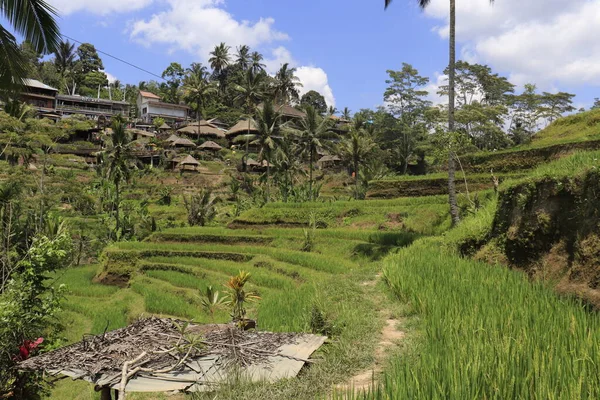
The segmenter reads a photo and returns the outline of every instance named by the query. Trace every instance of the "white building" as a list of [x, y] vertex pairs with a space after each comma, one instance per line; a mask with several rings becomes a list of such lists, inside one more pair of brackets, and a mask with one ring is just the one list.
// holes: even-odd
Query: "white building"
[[140, 117], [144, 123], [152, 123], [155, 118], [159, 117], [165, 120], [166, 123], [170, 124], [182, 122], [188, 120], [189, 107], [183, 105], [167, 103], [160, 101], [160, 97], [150, 92], [143, 91], [139, 91], [137, 102], [137, 106]]

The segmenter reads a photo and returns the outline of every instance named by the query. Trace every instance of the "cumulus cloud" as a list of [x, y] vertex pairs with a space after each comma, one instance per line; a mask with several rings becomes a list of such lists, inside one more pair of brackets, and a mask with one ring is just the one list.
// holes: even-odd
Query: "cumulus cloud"
[[328, 106], [335, 106], [335, 98], [332, 90], [328, 83], [328, 77], [326, 73], [322, 68], [307, 66], [302, 66], [297, 68], [297, 76], [303, 85], [300, 89], [300, 93], [303, 94], [313, 89], [323, 95]]
[[[593, 38], [600, 37], [600, 1], [580, 0], [506, 0], [498, 1], [491, 5], [485, 0], [463, 0], [457, 3], [457, 39], [463, 46], [461, 55], [467, 60], [491, 64], [496, 70], [509, 71], [512, 82], [521, 85], [528, 82], [535, 82], [543, 89], [548, 90], [558, 84], [569, 85], [581, 85], [585, 84], [600, 85], [600, 43]], [[426, 15], [443, 21], [435, 30], [443, 37], [447, 37], [447, 24], [448, 4], [447, 0], [433, 0], [426, 11]]]
[[112, 84], [113, 83], [118, 80], [118, 78], [112, 74], [106, 71], [102, 71], [106, 74], [108, 82]]
[[106, 15], [114, 13], [127, 12], [138, 10], [146, 7], [151, 4], [153, 0], [72, 0], [49, 0], [48, 3], [57, 9], [60, 15], [68, 15], [77, 12], [87, 12], [100, 15]]
[[244, 44], [254, 47], [274, 42], [288, 40], [288, 35], [273, 28], [274, 19], [269, 17], [260, 19], [255, 22], [236, 20], [233, 15], [219, 7], [223, 0], [166, 0], [169, 9], [154, 14], [148, 19], [134, 21], [131, 26], [131, 37], [140, 43], [148, 46], [157, 43], [169, 45], [173, 49], [180, 49], [199, 56], [202, 60], [206, 61], [209, 53], [219, 42], [224, 42], [233, 47]]

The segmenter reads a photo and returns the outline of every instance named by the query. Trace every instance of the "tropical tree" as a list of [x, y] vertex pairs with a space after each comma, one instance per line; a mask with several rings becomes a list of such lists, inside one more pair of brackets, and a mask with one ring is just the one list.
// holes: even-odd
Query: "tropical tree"
[[303, 107], [311, 106], [321, 115], [325, 114], [328, 110], [326, 102], [324, 96], [318, 92], [314, 90], [310, 90], [301, 97], [300, 104]]
[[251, 68], [253, 72], [253, 73], [257, 74], [264, 71], [266, 67], [266, 65], [262, 62], [264, 58], [263, 55], [256, 51], [254, 51], [251, 55]]
[[267, 161], [266, 172], [266, 198], [269, 202], [270, 172], [271, 162], [273, 153], [277, 146], [281, 132], [281, 115], [274, 108], [272, 102], [265, 102], [262, 108], [257, 114], [256, 124], [257, 128], [256, 139], [251, 143], [259, 148], [258, 158], [260, 162]]
[[336, 115], [338, 113], [338, 109], [333, 106], [329, 106], [328, 110], [328, 114], [331, 115]]
[[236, 64], [240, 67], [242, 71], [246, 71], [248, 69], [252, 66], [252, 61], [250, 53], [250, 48], [246, 45], [242, 45], [237, 48], [236, 60]]
[[294, 135], [295, 135], [302, 155], [308, 157], [309, 163], [309, 185], [310, 199], [314, 201], [313, 184], [313, 172], [318, 150], [327, 147], [327, 143], [323, 139], [331, 137], [332, 133], [330, 130], [330, 119], [321, 117], [311, 105], [305, 107], [306, 115], [299, 121], [297, 129], [289, 130]]
[[185, 80], [183, 88], [185, 100], [189, 103], [193, 104], [196, 112], [198, 125], [198, 132], [200, 132], [200, 121], [202, 117], [202, 112], [208, 96], [217, 92], [217, 89], [212, 82], [208, 81], [205, 67], [202, 68], [188, 75]]
[[299, 92], [298, 88], [303, 86], [300, 82], [299, 78], [295, 76], [296, 68], [289, 68], [289, 63], [284, 63], [275, 75], [273, 90], [273, 95], [274, 99], [277, 104], [288, 104], [292, 101], [299, 101]]
[[344, 108], [341, 113], [341, 118], [346, 120], [349, 121], [352, 119], [351, 115], [351, 111], [348, 107], [344, 107]]
[[121, 226], [120, 213], [121, 184], [130, 180], [132, 173], [131, 162], [132, 158], [130, 146], [131, 138], [125, 127], [125, 122], [122, 117], [115, 117], [113, 121], [112, 128], [113, 133], [110, 138], [109, 147], [105, 157], [106, 161], [105, 171], [106, 175], [112, 182], [115, 186], [115, 219], [116, 221], [115, 234], [117, 238]]
[[354, 118], [352, 127], [349, 134], [340, 144], [339, 151], [342, 158], [352, 166], [355, 186], [355, 198], [360, 198], [359, 179], [360, 167], [365, 165], [367, 161], [367, 158], [375, 148], [375, 143], [365, 130], [364, 127], [364, 120], [359, 114]]
[[59, 74], [67, 92], [69, 92], [68, 85], [66, 82], [66, 79], [68, 75], [72, 74], [74, 67], [76, 55], [75, 50], [75, 44], [68, 41], [61, 41], [58, 46], [54, 53], [55, 57], [54, 61], [56, 69]]
[[213, 195], [211, 190], [206, 189], [190, 196], [183, 196], [184, 204], [188, 214], [188, 222], [190, 226], [205, 226], [206, 224], [214, 219], [217, 213], [216, 206], [221, 200], [220, 198]]
[[226, 77], [226, 68], [230, 63], [230, 57], [229, 53], [230, 47], [223, 42], [216, 46], [212, 52], [210, 52], [210, 56], [209, 61], [210, 65], [213, 70], [213, 77], [218, 80], [219, 84], [219, 89], [221, 93], [225, 93]]
[[234, 89], [237, 93], [234, 102], [244, 108], [246, 114], [248, 125], [248, 129], [246, 137], [246, 149], [243, 161], [244, 170], [246, 170], [246, 164], [248, 153], [249, 142], [251, 138], [250, 133], [253, 112], [257, 104], [264, 98], [265, 92], [265, 73], [254, 73], [252, 69], [246, 71], [242, 84], [235, 85]]
[[[448, 84], [449, 87], [448, 92], [449, 103], [448, 104], [448, 131], [454, 132], [455, 125], [454, 121], [455, 103], [455, 74], [456, 52], [456, 0], [449, 0], [449, 43]], [[455, 156], [450, 152], [448, 159], [448, 184], [450, 209], [452, 224], [456, 225], [460, 220], [459, 210], [457, 202], [455, 183]], [[431, 0], [417, 0], [421, 9], [425, 9], [430, 4]], [[391, 4], [392, 0], [384, 0], [385, 9]], [[491, 4], [495, 0], [489, 0]]]
[[[24, 40], [30, 43], [37, 53], [46, 54], [54, 52], [60, 40], [59, 28], [55, 20], [56, 13], [55, 9], [43, 0], [1, 0], [0, 5], [0, 13], [16, 32], [22, 36]], [[10, 91], [17, 90], [22, 84], [28, 73], [27, 62], [20, 51], [15, 38], [4, 26], [0, 25], [0, 50], [3, 54], [0, 58], [0, 87], [4, 91]]]

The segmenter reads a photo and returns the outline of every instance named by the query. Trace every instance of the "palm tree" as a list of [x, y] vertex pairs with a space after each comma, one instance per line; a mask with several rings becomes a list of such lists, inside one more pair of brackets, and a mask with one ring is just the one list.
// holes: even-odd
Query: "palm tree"
[[281, 132], [281, 115], [274, 108], [272, 102], [265, 102], [261, 110], [257, 114], [257, 119], [256, 123], [257, 127], [257, 132], [256, 139], [251, 143], [259, 148], [258, 161], [260, 162], [267, 161], [266, 178], [267, 189], [266, 194], [266, 201], [269, 202], [270, 171], [272, 155], [277, 146]]
[[186, 77], [183, 88], [184, 96], [187, 101], [195, 104], [198, 127], [198, 135], [200, 135], [200, 121], [202, 117], [202, 112], [207, 96], [208, 96], [217, 92], [217, 90], [212, 82], [209, 82], [206, 78], [205, 66], [200, 69], [196, 70], [194, 74], [191, 74]]
[[352, 119], [351, 115], [351, 111], [348, 107], [344, 107], [344, 108], [341, 113], [341, 118], [346, 120], [349, 121]]
[[68, 41], [61, 41], [58, 46], [58, 47], [54, 53], [55, 57], [55, 65], [57, 70], [62, 78], [64, 78], [65, 74], [71, 70], [74, 64], [76, 55], [75, 50], [75, 44]]
[[110, 139], [110, 145], [106, 159], [107, 163], [106, 168], [106, 173], [108, 177], [115, 185], [115, 197], [116, 223], [115, 234], [117, 238], [120, 228], [120, 216], [119, 212], [120, 206], [121, 183], [130, 181], [131, 173], [130, 163], [132, 159], [130, 148], [131, 137], [125, 129], [125, 122], [122, 117], [118, 116], [113, 119], [112, 129], [113, 133]]
[[329, 106], [328, 110], [328, 114], [330, 115], [334, 115], [338, 113], [338, 109], [333, 106]]
[[301, 153], [308, 156], [309, 162], [309, 185], [310, 199], [314, 201], [313, 190], [313, 174], [315, 158], [317, 157], [317, 150], [326, 147], [323, 139], [327, 137], [331, 137], [332, 133], [330, 130], [330, 119], [321, 117], [313, 107], [309, 105], [305, 109], [306, 115], [299, 121], [299, 129], [294, 129], [290, 132], [297, 137]]
[[296, 68], [289, 68], [289, 64], [285, 62], [275, 76], [274, 91], [274, 99], [277, 104], [289, 104], [291, 100], [298, 101], [299, 99], [299, 92], [298, 88], [303, 86], [300, 82], [299, 78], [295, 76]]
[[248, 153], [249, 142], [251, 138], [250, 132], [253, 112], [257, 104], [264, 98], [265, 92], [265, 74], [261, 73], [255, 74], [252, 69], [248, 69], [243, 80], [241, 85], [236, 85], [234, 88], [238, 93], [234, 100], [235, 103], [243, 107], [248, 119], [248, 129], [246, 137], [246, 149], [243, 161], [244, 172], [246, 169], [246, 164]]
[[[55, 9], [43, 0], [0, 0], [0, 14], [24, 40], [30, 42], [36, 52], [46, 54], [54, 52], [59, 44], [60, 38], [59, 28], [54, 18], [57, 14]], [[17, 44], [16, 39], [4, 26], [0, 25], [0, 49], [1, 53], [0, 60], [0, 89], [11, 91], [19, 89], [28, 73], [26, 61]]]
[[226, 68], [230, 63], [230, 57], [229, 53], [230, 47], [223, 42], [220, 42], [210, 54], [209, 62], [213, 71], [213, 77], [219, 81], [219, 89], [221, 93], [225, 93], [226, 77]]
[[218, 197], [213, 195], [212, 191], [209, 189], [204, 189], [199, 192], [188, 197], [184, 195], [183, 198], [185, 207], [188, 213], [188, 222], [190, 226], [204, 226], [209, 222], [213, 220], [217, 214], [216, 205], [222, 200]]
[[253, 72], [253, 73], [257, 74], [264, 71], [266, 67], [266, 65], [262, 62], [264, 58], [263, 55], [256, 51], [254, 51], [251, 55], [251, 68]]
[[241, 71], [245, 71], [251, 67], [251, 61], [250, 50], [249, 46], [245, 45], [244, 45], [237, 47], [236, 64], [243, 70]]
[[359, 177], [360, 167], [365, 164], [368, 156], [374, 148], [375, 144], [371, 137], [364, 131], [364, 121], [361, 116], [356, 116], [353, 121], [353, 125], [348, 136], [340, 143], [340, 154], [342, 158], [352, 165], [355, 184], [355, 198], [359, 198]]
[[[455, 112], [455, 74], [456, 52], [456, 0], [450, 0], [449, 25], [449, 75], [448, 79], [449, 85], [448, 95], [449, 99], [448, 108], [448, 128], [449, 132], [454, 132], [455, 122], [454, 116]], [[451, 150], [448, 159], [448, 182], [450, 210], [453, 225], [459, 224], [460, 220], [459, 211], [457, 203], [455, 183], [455, 155]], [[425, 9], [432, 0], [418, 0], [421, 9]], [[385, 7], [386, 9], [393, 0], [385, 0]], [[495, 0], [489, 0], [491, 4]]]

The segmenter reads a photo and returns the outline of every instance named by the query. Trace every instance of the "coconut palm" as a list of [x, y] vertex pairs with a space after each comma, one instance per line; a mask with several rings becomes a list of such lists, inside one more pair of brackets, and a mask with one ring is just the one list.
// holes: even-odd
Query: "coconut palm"
[[[24, 40], [30, 42], [37, 53], [47, 54], [55, 51], [60, 40], [59, 28], [55, 20], [56, 10], [43, 0], [0, 0], [0, 13], [16, 33], [20, 34]], [[16, 39], [4, 26], [0, 25], [0, 49], [1, 53], [0, 60], [0, 87], [4, 90], [17, 90], [22, 84], [28, 73], [26, 61], [17, 44]]]
[[298, 129], [293, 129], [289, 131], [296, 136], [302, 156], [308, 156], [309, 162], [309, 185], [310, 199], [314, 201], [313, 190], [313, 174], [315, 158], [318, 150], [326, 147], [327, 142], [321, 140], [332, 136], [330, 129], [330, 119], [321, 117], [311, 105], [304, 108], [306, 114], [299, 122]]
[[129, 181], [132, 175], [131, 162], [133, 158], [130, 147], [131, 137], [125, 128], [125, 122], [122, 117], [116, 117], [113, 119], [112, 130], [113, 132], [110, 138], [109, 148], [106, 155], [106, 167], [105, 172], [108, 178], [112, 181], [115, 186], [115, 212], [116, 224], [115, 233], [117, 237], [121, 226], [120, 215], [120, 205], [121, 183]]
[[187, 76], [184, 82], [183, 90], [184, 92], [184, 97], [187, 102], [195, 104], [195, 108], [198, 126], [198, 134], [200, 134], [200, 121], [202, 117], [202, 113], [206, 99], [210, 95], [216, 93], [217, 89], [212, 82], [209, 82], [206, 78], [205, 66], [203, 71], [202, 69], [195, 71], [196, 73]]
[[[455, 110], [455, 79], [456, 47], [456, 0], [449, 0], [450, 4], [449, 17], [449, 68], [448, 80], [449, 84], [448, 95], [449, 100], [448, 107], [448, 130], [453, 133], [455, 124], [454, 116]], [[455, 183], [455, 156], [451, 151], [448, 158], [448, 182], [450, 210], [453, 225], [456, 225], [460, 220], [459, 211], [457, 203]], [[431, 0], [418, 0], [419, 6], [424, 9], [430, 4]], [[392, 1], [392, 0], [384, 0], [386, 9]], [[489, 0], [491, 4], [495, 0]]]
[[230, 63], [230, 56], [229, 54], [230, 46], [227, 46], [223, 41], [220, 44], [216, 46], [214, 50], [210, 53], [211, 57], [209, 58], [209, 62], [213, 70], [216, 74], [220, 74]]
[[262, 108], [257, 114], [256, 126], [257, 130], [256, 139], [251, 143], [259, 148], [258, 161], [260, 162], [267, 161], [266, 172], [266, 181], [267, 183], [266, 198], [269, 202], [270, 172], [271, 162], [273, 153], [277, 146], [281, 132], [281, 115], [274, 108], [272, 102], [265, 102]]
[[75, 48], [75, 44], [68, 41], [61, 41], [58, 46], [54, 53], [55, 57], [55, 65], [57, 70], [63, 79], [67, 73], [72, 70], [75, 60], [76, 55]]
[[246, 137], [246, 150], [242, 161], [244, 170], [246, 170], [246, 164], [248, 153], [249, 142], [251, 138], [250, 132], [253, 112], [257, 104], [264, 98], [265, 92], [265, 75], [261, 73], [255, 74], [252, 69], [248, 69], [245, 75], [241, 85], [235, 85], [234, 89], [238, 93], [234, 99], [235, 103], [243, 107], [248, 120], [248, 129]]
[[341, 113], [341, 118], [346, 120], [349, 121], [352, 119], [351, 115], [351, 111], [348, 107], [344, 107], [344, 108]]
[[329, 106], [328, 110], [328, 114], [330, 115], [334, 115], [338, 113], [338, 109], [333, 106]]
[[266, 67], [266, 65], [262, 62], [264, 58], [263, 55], [256, 51], [254, 51], [251, 55], [251, 68], [253, 72], [253, 73], [257, 74], [264, 71]]
[[245, 71], [251, 67], [251, 61], [252, 63], [250, 52], [250, 48], [246, 45], [242, 45], [237, 48], [236, 60], [236, 64], [243, 70], [241, 71]]
[[299, 78], [295, 76], [296, 68], [289, 68], [289, 63], [284, 63], [275, 75], [275, 80], [273, 89], [275, 102], [279, 104], [288, 104], [292, 101], [299, 101], [299, 92], [298, 88], [303, 86], [300, 82]]
[[359, 179], [360, 167], [366, 163], [367, 158], [371, 153], [375, 147], [375, 143], [369, 135], [364, 131], [364, 121], [361, 116], [356, 116], [353, 121], [353, 125], [348, 136], [340, 143], [340, 156], [348, 163], [352, 166], [355, 186], [355, 198], [359, 198]]

